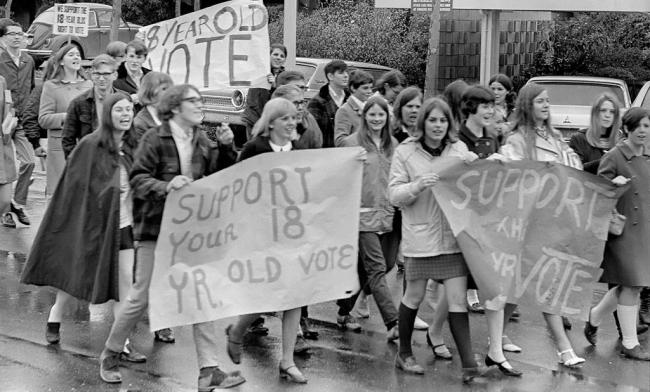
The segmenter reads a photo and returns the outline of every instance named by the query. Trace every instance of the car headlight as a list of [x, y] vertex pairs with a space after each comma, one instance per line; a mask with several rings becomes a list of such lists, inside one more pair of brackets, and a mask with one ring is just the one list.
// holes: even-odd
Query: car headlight
[[46, 39], [45, 39], [43, 43], [43, 47], [49, 47], [50, 43], [51, 45], [52, 39], [53, 38], [48, 38]]
[[236, 109], [240, 109], [244, 107], [245, 103], [245, 97], [242, 91], [238, 90], [235, 90], [232, 95], [231, 100], [232, 104]]

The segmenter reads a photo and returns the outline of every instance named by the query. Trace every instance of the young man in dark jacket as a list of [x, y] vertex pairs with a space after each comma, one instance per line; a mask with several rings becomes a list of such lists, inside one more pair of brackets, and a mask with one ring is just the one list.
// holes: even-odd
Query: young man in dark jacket
[[68, 107], [67, 113], [62, 132], [62, 147], [66, 160], [77, 144], [78, 140], [91, 133], [98, 127], [99, 122], [98, 113], [101, 113], [101, 108], [104, 98], [116, 91], [113, 87], [113, 82], [116, 77], [116, 63], [114, 59], [106, 54], [100, 54], [92, 61], [91, 79], [93, 83], [93, 88], [86, 92], [74, 98]]
[[13, 136], [17, 159], [20, 163], [18, 179], [15, 186], [14, 197], [11, 203], [11, 212], [4, 215], [0, 220], [5, 227], [15, 228], [16, 226], [12, 213], [16, 216], [19, 222], [25, 225], [30, 225], [30, 221], [24, 211], [27, 200], [28, 192], [36, 159], [32, 145], [25, 135], [23, 124], [23, 117], [26, 104], [31, 92], [35, 85], [34, 76], [35, 65], [33, 59], [27, 54], [20, 51], [25, 45], [25, 35], [20, 24], [8, 18], [1, 18], [0, 23], [0, 74], [6, 81], [8, 90], [10, 90], [16, 115], [18, 119], [18, 125]]
[[[199, 91], [191, 85], [177, 85], [164, 92], [159, 104], [159, 115], [163, 123], [160, 127], [149, 130], [142, 138], [134, 157], [134, 161], [130, 176], [130, 184], [133, 195], [133, 230], [136, 252], [134, 281], [126, 300], [115, 319], [100, 359], [100, 377], [107, 383], [120, 383], [119, 355], [125, 340], [148, 306], [148, 293], [154, 266], [154, 252], [161, 224], [166, 195], [185, 186], [193, 181], [235, 163], [236, 154], [232, 147], [233, 131], [219, 133], [219, 146], [214, 145], [199, 127], [203, 118], [203, 104]], [[217, 339], [214, 322], [206, 322], [193, 325], [195, 343], [200, 371], [198, 382], [198, 391], [211, 391], [215, 388], [230, 388], [246, 381], [238, 372], [225, 372], [218, 368]]]
[[347, 89], [349, 78], [346, 63], [340, 60], [333, 60], [325, 66], [325, 72], [328, 83], [321, 88], [318, 94], [311, 99], [306, 109], [315, 117], [323, 135], [323, 148], [334, 147], [334, 124], [336, 112], [346, 101], [350, 94]]

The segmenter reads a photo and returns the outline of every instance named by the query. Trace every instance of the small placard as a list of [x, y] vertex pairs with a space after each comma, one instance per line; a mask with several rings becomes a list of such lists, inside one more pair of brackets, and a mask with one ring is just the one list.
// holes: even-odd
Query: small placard
[[440, 12], [451, 12], [453, 8], [453, 0], [440, 0]]
[[65, 4], [55, 4], [55, 21], [53, 25], [53, 34], [58, 35], [73, 35], [83, 37], [88, 37], [89, 11], [89, 6], [69, 3]]

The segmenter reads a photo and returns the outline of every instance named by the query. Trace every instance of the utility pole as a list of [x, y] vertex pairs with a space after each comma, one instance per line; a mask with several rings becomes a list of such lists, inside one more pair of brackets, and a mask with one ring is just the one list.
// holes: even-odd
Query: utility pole
[[10, 18], [11, 16], [11, 11], [12, 1], [14, 0], [7, 0], [4, 9], [4, 17], [6, 18]]
[[430, 28], [429, 32], [430, 36], [427, 57], [426, 73], [425, 88], [424, 92], [425, 98], [433, 97], [437, 94], [438, 90], [439, 64], [440, 27], [440, 0], [435, 0], [434, 5], [433, 12], [431, 16]]
[[175, 3], [175, 17], [177, 17], [181, 16], [181, 0], [176, 0]]
[[199, 11], [201, 8], [201, 0], [194, 0], [194, 11]]
[[284, 44], [288, 52], [285, 65], [287, 69], [292, 69], [295, 67], [296, 51], [296, 34], [297, 12], [297, 0], [284, 0]]
[[118, 36], [119, 30], [119, 25], [122, 18], [122, 0], [113, 0], [112, 20], [111, 24], [111, 28], [109, 38], [110, 41], [114, 41], [118, 40], [119, 34]]

